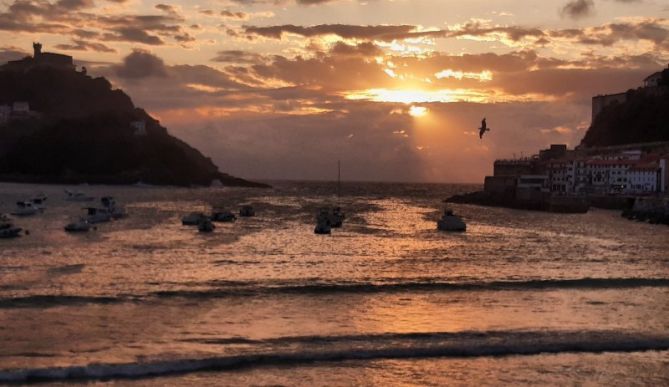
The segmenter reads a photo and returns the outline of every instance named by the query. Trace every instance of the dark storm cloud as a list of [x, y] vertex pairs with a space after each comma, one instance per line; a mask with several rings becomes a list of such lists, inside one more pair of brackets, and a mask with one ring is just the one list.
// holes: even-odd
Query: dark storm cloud
[[564, 5], [561, 11], [562, 16], [569, 17], [574, 19], [578, 19], [586, 17], [592, 15], [594, 12], [594, 7], [595, 5], [593, 0], [573, 0]]
[[163, 60], [160, 58], [148, 52], [136, 49], [130, 54], [124, 58], [122, 64], [115, 67], [115, 72], [119, 77], [129, 79], [135, 79], [151, 77], [166, 77], [166, 68]]

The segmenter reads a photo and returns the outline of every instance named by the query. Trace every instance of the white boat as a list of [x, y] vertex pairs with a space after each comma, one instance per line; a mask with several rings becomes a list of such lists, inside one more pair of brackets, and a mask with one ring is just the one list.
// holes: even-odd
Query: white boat
[[205, 214], [198, 212], [194, 212], [182, 217], [181, 222], [182, 220], [182, 225], [194, 226], [199, 225], [202, 221], [207, 220], [208, 220], [208, 218]]
[[202, 233], [206, 233], [213, 232], [215, 228], [215, 225], [207, 218], [205, 218], [198, 223], [198, 231]]
[[125, 209], [121, 206], [117, 205], [115, 198], [108, 196], [101, 198], [101, 202], [103, 206], [111, 215], [113, 219], [118, 219], [123, 218], [127, 216]]
[[85, 219], [81, 219], [79, 220], [71, 223], [65, 226], [64, 228], [66, 232], [87, 232], [91, 229], [92, 225]]
[[248, 205], [244, 205], [240, 208], [239, 215], [242, 217], [251, 217], [255, 216], [255, 211], [252, 206]]
[[225, 210], [221, 211], [216, 211], [212, 213], [211, 217], [210, 217], [212, 221], [217, 222], [232, 222], [236, 220], [236, 216], [230, 211], [226, 211]]
[[87, 215], [85, 219], [88, 223], [93, 224], [108, 222], [112, 220], [112, 214], [105, 208], [98, 208], [90, 207], [86, 209], [88, 210]]
[[46, 209], [46, 205], [45, 203], [47, 199], [47, 196], [43, 194], [40, 194], [29, 200], [29, 201], [33, 203], [33, 206], [42, 211]]
[[15, 211], [11, 213], [11, 215], [18, 216], [30, 216], [35, 215], [43, 211], [43, 209], [37, 206], [31, 201], [25, 201], [21, 202], [16, 202], [17, 208]]
[[446, 209], [441, 219], [438, 220], [437, 224], [438, 230], [443, 231], [458, 232], [462, 232], [466, 231], [466, 225], [464, 221], [459, 217], [455, 215], [452, 210]]
[[95, 200], [96, 199], [92, 196], [86, 195], [86, 194], [80, 191], [70, 191], [66, 189], [65, 191], [66, 197], [65, 201], [80, 202], [87, 202]]

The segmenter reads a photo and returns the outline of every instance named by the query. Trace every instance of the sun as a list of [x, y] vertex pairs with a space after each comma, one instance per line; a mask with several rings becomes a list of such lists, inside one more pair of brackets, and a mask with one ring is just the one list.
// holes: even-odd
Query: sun
[[421, 106], [411, 106], [409, 110], [409, 114], [414, 117], [423, 117], [428, 114], [429, 110], [425, 107]]

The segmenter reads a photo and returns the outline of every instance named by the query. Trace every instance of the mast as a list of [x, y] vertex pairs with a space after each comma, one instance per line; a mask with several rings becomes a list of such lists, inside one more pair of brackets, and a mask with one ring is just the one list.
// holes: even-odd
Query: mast
[[338, 175], [337, 188], [338, 204], [339, 204], [341, 193], [341, 186], [340, 182], [341, 178], [341, 162], [342, 161], [338, 160]]

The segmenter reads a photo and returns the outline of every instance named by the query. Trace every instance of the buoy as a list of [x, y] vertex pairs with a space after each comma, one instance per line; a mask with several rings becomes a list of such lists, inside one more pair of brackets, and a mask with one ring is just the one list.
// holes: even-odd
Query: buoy
[[26, 230], [24, 231], [25, 235], [30, 235], [30, 231], [28, 230]]

